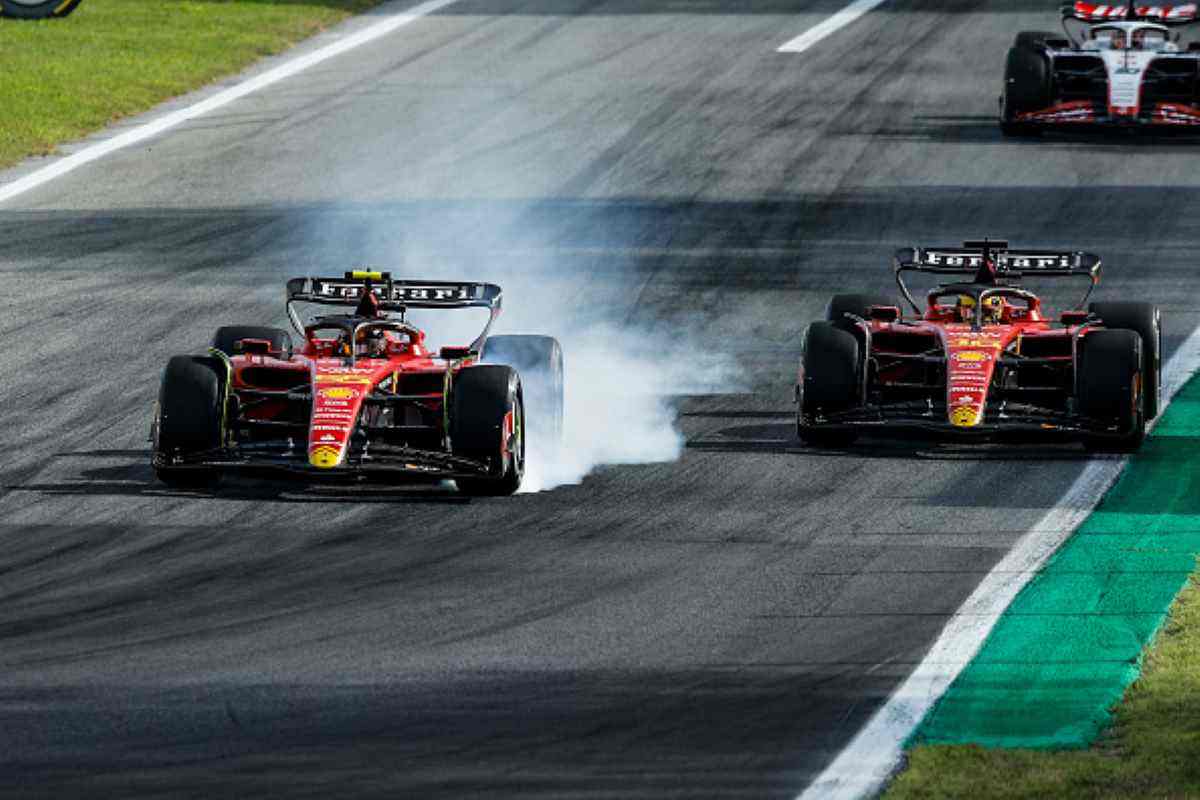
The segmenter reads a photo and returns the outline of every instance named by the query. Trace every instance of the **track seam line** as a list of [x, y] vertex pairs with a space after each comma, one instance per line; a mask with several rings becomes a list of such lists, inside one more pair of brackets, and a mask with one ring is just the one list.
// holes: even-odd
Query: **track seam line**
[[[844, 749], [799, 796], [797, 800], [852, 800], [877, 794], [901, 764], [904, 744], [927, 714], [980, 649], [1004, 611], [1049, 558], [1069, 539], [1120, 475], [1128, 458], [1091, 460], [1055, 508], [1049, 510], [994, 567], [950, 619], [920, 663]], [[1163, 409], [1184, 384], [1200, 367], [1200, 328], [1191, 333], [1164, 367], [1162, 379]]]
[[269, 86], [296, 75], [316, 65], [376, 40], [459, 0], [428, 0], [407, 10], [389, 15], [383, 20], [302, 56], [295, 58], [254, 77], [250, 78], [187, 107], [168, 114], [58, 160], [6, 185], [0, 186], [0, 203], [8, 201], [121, 149], [140, 143]]

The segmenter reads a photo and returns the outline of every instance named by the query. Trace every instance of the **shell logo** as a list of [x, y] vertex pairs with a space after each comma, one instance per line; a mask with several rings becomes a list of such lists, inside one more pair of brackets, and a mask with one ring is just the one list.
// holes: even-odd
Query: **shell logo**
[[954, 426], [963, 427], [972, 427], [979, 423], [981, 415], [977, 409], [968, 405], [963, 405], [954, 409], [951, 415], [951, 421]]
[[322, 397], [330, 399], [351, 399], [357, 395], [359, 390], [347, 387], [332, 387], [330, 388], [322, 389], [320, 393]]
[[332, 468], [338, 466], [340, 459], [340, 449], [332, 446], [319, 446], [310, 451], [310, 465], [320, 468]]

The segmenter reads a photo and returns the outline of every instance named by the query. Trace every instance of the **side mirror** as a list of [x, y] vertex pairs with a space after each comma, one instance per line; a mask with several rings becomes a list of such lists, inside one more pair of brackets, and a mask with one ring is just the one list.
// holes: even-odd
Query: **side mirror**
[[440, 348], [439, 357], [445, 360], [460, 360], [476, 354], [469, 347], [461, 346], [448, 346]]
[[884, 322], [894, 322], [900, 319], [901, 315], [901, 311], [899, 307], [895, 306], [871, 306], [868, 310], [868, 318], [873, 321]]
[[234, 350], [239, 353], [244, 354], [267, 355], [272, 352], [271, 348], [272, 344], [268, 339], [258, 339], [248, 338], [236, 341], [234, 345]]
[[1080, 310], [1068, 310], [1062, 312], [1060, 318], [1061, 323], [1065, 325], [1079, 325], [1088, 321], [1090, 314], [1088, 311]]

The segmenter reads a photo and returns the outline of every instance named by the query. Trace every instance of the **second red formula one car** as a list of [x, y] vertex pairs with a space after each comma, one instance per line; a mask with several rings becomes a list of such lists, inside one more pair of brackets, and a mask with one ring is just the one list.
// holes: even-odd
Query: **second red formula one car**
[[[1095, 450], [1122, 452], [1138, 448], [1159, 408], [1162, 336], [1159, 308], [1142, 302], [1099, 302], [1049, 317], [1038, 296], [1019, 285], [1022, 277], [1080, 277], [1090, 281], [1084, 305], [1100, 275], [1100, 257], [1080, 252], [1009, 250], [1006, 241], [966, 242], [963, 247], [905, 248], [895, 254], [896, 283], [917, 315], [906, 318], [891, 298], [866, 295], [836, 295], [830, 302], [825, 320], [812, 323], [807, 330], [796, 388], [798, 435], [809, 444], [847, 445], [863, 430], [903, 428], [967, 435], [1021, 432], [1075, 437]], [[967, 276], [968, 282], [941, 284], [929, 291], [924, 307], [917, 304], [904, 280], [906, 273]]]
[[[527, 403], [532, 412], [528, 426], [552, 439], [561, 430], [563, 394], [562, 351], [557, 341], [544, 335], [487, 336], [501, 306], [501, 288], [492, 284], [393, 280], [388, 272], [356, 271], [339, 278], [296, 278], [287, 283], [287, 311], [303, 342], [295, 349], [288, 331], [264, 326], [220, 327], [207, 354], [172, 357], [164, 373], [153, 426], [153, 465], [160, 479], [171, 485], [208, 485], [222, 472], [244, 468], [281, 470], [313, 476], [380, 476], [395, 479], [453, 479], [463, 493], [481, 495], [510, 494], [519, 488], [525, 468]], [[405, 320], [409, 308], [451, 309], [474, 307], [490, 310], [485, 330], [469, 345], [428, 350], [425, 332]], [[301, 321], [296, 304], [346, 306], [353, 311]]]

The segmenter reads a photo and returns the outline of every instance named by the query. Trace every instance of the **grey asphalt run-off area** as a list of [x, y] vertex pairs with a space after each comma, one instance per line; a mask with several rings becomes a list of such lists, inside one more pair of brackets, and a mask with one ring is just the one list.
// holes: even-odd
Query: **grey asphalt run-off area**
[[[775, 49], [842, 6], [821, 0], [462, 0], [377, 41], [0, 205], [0, 453], [0, 796], [34, 796], [723, 797], [790, 797], [805, 788], [923, 656], [947, 619], [1019, 536], [1054, 506], [1088, 461], [1074, 444], [966, 445], [868, 438], [845, 450], [809, 450], [795, 441], [790, 393], [802, 332], [834, 291], [890, 291], [893, 248], [987, 235], [1100, 252], [1107, 270], [1097, 298], [1140, 298], [1163, 306], [1168, 355], [1197, 324], [1198, 140], [1082, 135], [1006, 141], [994, 122], [1005, 53], [1016, 32], [1054, 26], [1052, 2], [893, 0], [799, 56]], [[554, 287], [554, 320], [621, 327], [647, 343], [640, 356], [686, 389], [662, 386], [684, 443], [678, 459], [598, 468], [579, 484], [503, 499], [465, 500], [446, 488], [228, 481], [216, 492], [176, 492], [154, 481], [146, 439], [159, 377], [169, 355], [202, 350], [218, 324], [282, 321], [283, 279], [362, 264], [386, 265], [410, 275], [515, 276], [506, 301], [514, 320], [537, 318], [532, 286]]]

